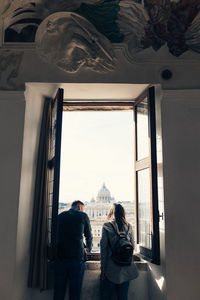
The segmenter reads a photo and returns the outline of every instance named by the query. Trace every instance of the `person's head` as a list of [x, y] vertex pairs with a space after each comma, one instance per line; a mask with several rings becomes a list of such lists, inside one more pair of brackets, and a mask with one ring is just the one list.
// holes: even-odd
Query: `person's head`
[[111, 208], [108, 214], [108, 215], [107, 219], [110, 220], [115, 220], [120, 230], [121, 230], [124, 224], [126, 224], [125, 210], [123, 206], [120, 204], [114, 203]]
[[73, 200], [71, 207], [74, 208], [76, 207], [79, 211], [83, 211], [84, 209], [84, 203], [83, 202], [79, 200], [75, 200], [74, 202]]

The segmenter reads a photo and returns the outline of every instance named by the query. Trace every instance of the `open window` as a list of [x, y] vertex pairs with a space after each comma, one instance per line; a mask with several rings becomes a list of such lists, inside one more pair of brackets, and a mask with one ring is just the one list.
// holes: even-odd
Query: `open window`
[[158, 200], [157, 173], [156, 144], [156, 130], [155, 107], [155, 94], [154, 87], [150, 87], [147, 92], [146, 95], [137, 101], [134, 107], [135, 151], [135, 191], [136, 195], [135, 208], [136, 216], [135, 220], [136, 226], [136, 233], [137, 243], [139, 247], [139, 252], [144, 258], [149, 260], [154, 263], [159, 264], [160, 260], [159, 241], [159, 223]]
[[28, 280], [28, 287], [33, 288], [39, 288], [42, 290], [48, 289], [48, 262], [56, 257], [56, 234], [59, 191], [60, 161], [61, 135], [62, 114], [63, 96], [63, 90], [59, 89], [55, 98], [44, 98], [38, 149], [34, 196], [34, 202], [32, 224], [31, 244], [30, 251], [31, 249]]
[[48, 154], [47, 177], [47, 211], [48, 223], [47, 228], [48, 226], [48, 256], [50, 259], [54, 259], [56, 254], [56, 244], [57, 222], [58, 209], [59, 195], [59, 190], [60, 168], [60, 163], [61, 141], [62, 119], [63, 103], [63, 89], [58, 89], [56, 97], [52, 100], [51, 104], [50, 115], [49, 134], [48, 139]]
[[[49, 215], [49, 236], [48, 243], [50, 252], [49, 258], [55, 257], [56, 249], [56, 234], [59, 194], [59, 177], [60, 157], [61, 137], [62, 109], [68, 111], [108, 111], [131, 110], [134, 116], [135, 172], [135, 222], [136, 242], [138, 246], [138, 252], [145, 258], [158, 265], [160, 260], [159, 249], [159, 218], [158, 207], [157, 174], [156, 147], [155, 105], [155, 96], [154, 87], [150, 87], [138, 98], [131, 101], [122, 102], [118, 101], [79, 101], [64, 101], [62, 106], [62, 99], [59, 104], [58, 96], [58, 109], [52, 109], [53, 114], [52, 120], [52, 124], [50, 132], [49, 157], [49, 183], [48, 187], [49, 195], [49, 203], [48, 207]], [[63, 92], [60, 89], [60, 96]], [[57, 128], [56, 135], [54, 129]]]

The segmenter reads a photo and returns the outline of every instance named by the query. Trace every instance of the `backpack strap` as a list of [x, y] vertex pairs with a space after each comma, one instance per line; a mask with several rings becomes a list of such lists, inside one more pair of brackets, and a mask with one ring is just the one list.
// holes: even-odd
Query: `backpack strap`
[[126, 233], [126, 237], [128, 235], [130, 227], [130, 224], [128, 222], [128, 227]]

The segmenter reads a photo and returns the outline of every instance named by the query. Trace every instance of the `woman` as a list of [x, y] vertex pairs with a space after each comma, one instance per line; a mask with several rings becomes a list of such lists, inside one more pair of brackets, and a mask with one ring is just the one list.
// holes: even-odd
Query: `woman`
[[115, 263], [112, 258], [112, 251], [119, 237], [118, 233], [122, 232], [127, 233], [127, 240], [129, 240], [134, 248], [133, 230], [130, 224], [126, 221], [125, 214], [125, 210], [121, 204], [113, 204], [113, 205], [108, 214], [108, 222], [104, 223], [102, 230], [102, 237], [100, 242], [101, 256], [101, 300], [110, 300], [112, 296], [114, 289], [117, 294], [119, 300], [128, 300], [128, 295], [129, 281], [134, 279], [138, 276], [138, 272], [133, 260], [129, 266], [121, 266]]

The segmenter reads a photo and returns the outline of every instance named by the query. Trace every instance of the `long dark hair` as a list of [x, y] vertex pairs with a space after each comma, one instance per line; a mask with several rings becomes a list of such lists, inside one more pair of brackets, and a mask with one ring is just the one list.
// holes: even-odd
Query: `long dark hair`
[[125, 224], [127, 224], [126, 218], [125, 215], [125, 211], [124, 207], [120, 204], [114, 203], [109, 212], [108, 215], [107, 219], [109, 220], [114, 219], [116, 222], [118, 226], [119, 231], [122, 231]]

